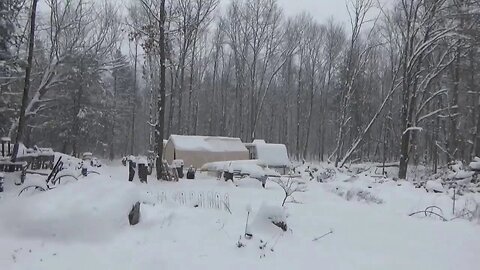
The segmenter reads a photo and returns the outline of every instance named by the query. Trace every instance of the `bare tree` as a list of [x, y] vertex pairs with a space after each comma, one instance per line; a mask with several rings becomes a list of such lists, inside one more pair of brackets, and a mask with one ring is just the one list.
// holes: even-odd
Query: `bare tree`
[[157, 120], [155, 124], [155, 139], [156, 161], [156, 176], [159, 181], [165, 175], [165, 171], [163, 169], [163, 142], [165, 127], [165, 109], [166, 87], [166, 62], [167, 58], [166, 45], [166, 15], [165, 0], [161, 0], [157, 7], [153, 1], [142, 0], [142, 5], [149, 17], [150, 23], [153, 27], [146, 26], [146, 35], [147, 39], [144, 45], [147, 54], [153, 54], [158, 51], [159, 57], [160, 71], [158, 92], [157, 101], [157, 110], [158, 108]]
[[27, 67], [26, 68], [25, 75], [24, 88], [22, 98], [22, 102], [20, 112], [18, 127], [16, 136], [15, 145], [13, 151], [12, 160], [15, 161], [19, 149], [19, 145], [23, 140], [26, 123], [26, 111], [29, 98], [30, 83], [30, 79], [33, 61], [33, 54], [35, 38], [35, 34], [36, 16], [38, 0], [32, 0], [32, 4], [30, 14], [30, 29], [28, 49]]
[[307, 189], [306, 184], [302, 182], [291, 177], [285, 178], [282, 177], [278, 178], [274, 178], [272, 181], [279, 185], [283, 190], [284, 192], [284, 198], [282, 202], [282, 207], [284, 206], [288, 198], [292, 197], [293, 194], [299, 192], [305, 192]]
[[[439, 45], [441, 40], [445, 38], [454, 30], [454, 26], [444, 24], [441, 14], [445, 6], [446, 1], [442, 0], [431, 1], [413, 0], [402, 0], [399, 8], [400, 16], [398, 23], [402, 33], [401, 40], [403, 47], [401, 54], [402, 90], [402, 106], [401, 121], [402, 132], [401, 136], [399, 178], [405, 179], [407, 174], [407, 168], [409, 160], [409, 154], [411, 150], [412, 136], [413, 131], [418, 130], [417, 123], [422, 120], [425, 116], [416, 115], [426, 106], [422, 105], [418, 106], [419, 99], [426, 94], [432, 82], [452, 61], [448, 60], [449, 50], [442, 54], [438, 63], [434, 69], [426, 70], [422, 68], [426, 60]], [[427, 115], [428, 117], [436, 114], [442, 111], [438, 110]], [[430, 102], [434, 98], [427, 98], [423, 104]]]

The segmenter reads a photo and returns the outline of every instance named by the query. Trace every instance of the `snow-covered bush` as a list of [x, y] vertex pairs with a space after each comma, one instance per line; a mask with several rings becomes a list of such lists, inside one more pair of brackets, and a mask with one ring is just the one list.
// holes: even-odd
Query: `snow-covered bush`
[[332, 192], [344, 198], [348, 201], [362, 201], [368, 203], [382, 204], [384, 201], [371, 193], [369, 191], [356, 188], [353, 188], [346, 190], [340, 187], [336, 187], [336, 188], [332, 190]]
[[478, 157], [474, 157], [473, 161], [469, 164], [469, 166], [472, 170], [479, 171], [480, 171], [480, 158]]
[[258, 211], [252, 224], [255, 228], [260, 230], [267, 231], [276, 230], [275, 226], [279, 228], [283, 231], [287, 231], [288, 227], [287, 222], [287, 218], [288, 216], [284, 207], [270, 205], [263, 203], [260, 207]]
[[456, 215], [457, 218], [461, 218], [469, 220], [477, 223], [480, 224], [480, 203], [472, 197], [470, 197], [466, 199], [466, 200], [462, 210], [458, 213]]
[[328, 168], [320, 170], [316, 177], [317, 182], [323, 182], [329, 179], [330, 179], [336, 175], [336, 173], [335, 169], [331, 168]]
[[429, 192], [434, 192], [441, 193], [445, 192], [445, 190], [441, 182], [440, 181], [436, 181], [430, 180], [426, 182], [426, 184], [425, 189]]

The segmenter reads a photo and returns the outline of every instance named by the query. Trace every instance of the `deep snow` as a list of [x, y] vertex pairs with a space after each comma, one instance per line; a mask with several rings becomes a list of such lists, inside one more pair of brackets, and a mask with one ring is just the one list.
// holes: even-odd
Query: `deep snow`
[[[266, 190], [254, 179], [235, 180], [238, 186], [200, 174], [196, 180], [181, 180], [177, 183], [158, 182], [151, 177], [148, 184], [140, 184], [137, 178], [133, 183], [127, 182], [127, 168], [120, 165], [111, 165], [100, 168], [101, 176], [91, 175], [77, 182], [63, 185], [48, 192], [17, 198], [19, 187], [6, 183], [6, 191], [0, 200], [0, 269], [235, 269], [390, 269], [436, 269], [478, 269], [480, 249], [480, 224], [461, 219], [445, 222], [433, 217], [407, 216], [432, 204], [441, 207], [445, 217], [452, 218], [452, 200], [448, 194], [427, 193], [424, 189], [416, 189], [408, 182], [383, 181], [367, 176], [350, 177], [338, 174], [327, 183], [307, 182], [308, 192], [293, 194], [296, 203], [287, 203], [286, 215], [289, 229], [286, 233], [262, 219], [265, 209], [278, 209], [283, 199], [283, 191], [276, 183], [268, 182]], [[175, 194], [212, 194], [228, 195], [230, 213], [222, 207], [195, 207], [191, 204], [174, 201]], [[136, 200], [142, 201], [140, 225], [128, 226], [127, 214]], [[251, 208], [248, 232], [254, 234], [251, 240], [242, 239], [243, 248], [237, 248], [239, 237], [244, 234], [247, 210]], [[359, 197], [341, 196], [349, 191], [353, 194], [358, 191], [364, 191], [383, 202], [366, 201]], [[28, 175], [27, 184], [32, 182], [41, 183], [44, 177]], [[464, 196], [457, 200], [457, 208], [461, 209], [469, 200]], [[311, 240], [330, 231], [334, 232], [316, 241]], [[161, 193], [168, 199], [159, 200]]]

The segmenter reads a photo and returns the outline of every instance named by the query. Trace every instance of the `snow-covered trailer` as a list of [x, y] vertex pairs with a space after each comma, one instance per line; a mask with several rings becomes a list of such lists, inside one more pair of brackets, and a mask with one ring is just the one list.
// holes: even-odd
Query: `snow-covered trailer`
[[249, 151], [249, 155], [250, 159], [256, 159], [260, 161], [266, 165], [270, 168], [275, 170], [281, 174], [286, 174], [290, 171], [291, 163], [288, 156], [288, 152], [286, 146], [283, 144], [275, 144], [267, 143], [262, 140], [256, 140], [252, 143], [245, 144]]
[[196, 168], [200, 168], [207, 163], [220, 161], [243, 160], [249, 160], [249, 152], [239, 138], [225, 137], [203, 136], [171, 135], [164, 149], [164, 159], [171, 164], [174, 160], [179, 159], [183, 160], [186, 167], [192, 166]]

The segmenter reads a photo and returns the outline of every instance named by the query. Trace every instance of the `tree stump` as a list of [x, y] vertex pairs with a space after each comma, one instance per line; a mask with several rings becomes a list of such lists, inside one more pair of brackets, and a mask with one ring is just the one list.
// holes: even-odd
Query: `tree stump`
[[131, 226], [138, 224], [140, 219], [140, 202], [136, 202], [134, 206], [132, 208], [128, 216], [130, 225], [133, 225]]

